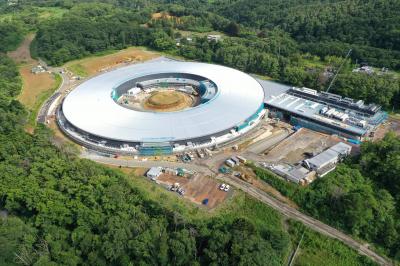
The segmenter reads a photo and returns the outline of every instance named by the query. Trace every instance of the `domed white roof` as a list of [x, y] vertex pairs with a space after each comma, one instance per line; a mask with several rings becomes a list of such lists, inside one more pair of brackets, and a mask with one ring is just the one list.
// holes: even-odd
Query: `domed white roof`
[[[255, 114], [263, 103], [264, 94], [262, 86], [251, 76], [235, 69], [217, 65], [191, 62], [162, 61], [160, 62], [151, 62], [127, 66], [92, 78], [78, 86], [65, 99], [62, 107], [64, 116], [71, 124], [80, 129], [91, 134], [108, 139], [131, 142], [153, 142], [187, 140], [207, 136], [233, 128]], [[214, 82], [218, 89], [217, 95], [210, 101], [192, 108], [175, 112], [153, 112], [133, 110], [123, 107], [115, 102], [111, 96], [113, 89], [126, 81], [140, 77], [159, 73], [185, 73], [201, 76]]]

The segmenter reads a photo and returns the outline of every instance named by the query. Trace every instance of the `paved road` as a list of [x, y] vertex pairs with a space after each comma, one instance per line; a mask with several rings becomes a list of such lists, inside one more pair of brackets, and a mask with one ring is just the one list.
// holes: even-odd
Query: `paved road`
[[167, 167], [172, 168], [184, 168], [193, 171], [202, 173], [208, 175], [213, 176], [216, 174], [208, 168], [204, 166], [199, 165], [180, 162], [156, 161], [151, 161], [131, 160], [133, 159], [128, 160], [120, 158], [112, 158], [106, 157], [92, 153], [86, 153], [86, 152], [81, 155], [81, 157], [105, 164], [126, 167], [140, 167], [149, 168], [155, 166]]
[[367, 246], [360, 243], [349, 236], [336, 229], [325, 224], [300, 212], [297, 210], [283, 203], [264, 192], [237, 178], [230, 176], [218, 175], [217, 178], [231, 184], [270, 206], [284, 215], [290, 218], [297, 220], [301, 222], [312, 229], [322, 234], [339, 240], [343, 242], [347, 245], [356, 250], [361, 254], [367, 256], [376, 262], [380, 265], [392, 265], [392, 263], [388, 261], [384, 258], [368, 248]]
[[[314, 230], [330, 237], [340, 240], [363, 255], [367, 256], [376, 262], [381, 265], [393, 265], [389, 261], [377, 254], [366, 246], [353, 239], [349, 236], [315, 219], [310, 217], [283, 203], [264, 192], [237, 178], [230, 176], [218, 175], [217, 178], [231, 184], [240, 189], [264, 203], [275, 209], [287, 217], [297, 220]], [[159, 166], [175, 168], [179, 167], [213, 176], [216, 174], [208, 167], [196, 164], [189, 164], [178, 162], [154, 161], [128, 160], [116, 158], [110, 158], [91, 153], [83, 153], [81, 157], [93, 160], [104, 164], [128, 167], [144, 167], [148, 168], [154, 166]], [[280, 134], [253, 144], [249, 151], [255, 155], [274, 145], [288, 136], [290, 132], [286, 131], [286, 133]], [[57, 98], [55, 95], [63, 92], [69, 86], [69, 79], [67, 75], [61, 74], [63, 81], [55, 93], [41, 108], [38, 118], [39, 122], [45, 122], [47, 112], [53, 100]], [[51, 71], [58, 72], [61, 69], [55, 68]]]
[[46, 118], [48, 114], [48, 111], [53, 102], [54, 101], [62, 94], [58, 92], [57, 92], [54, 94], [47, 100], [45, 102], [41, 107], [38, 114], [37, 121], [40, 123], [44, 123], [46, 122]]
[[[247, 193], [262, 202], [268, 205], [287, 217], [301, 222], [310, 228], [322, 234], [339, 240], [357, 251], [361, 254], [369, 257], [380, 265], [392, 265], [392, 263], [368, 248], [368, 246], [360, 243], [349, 236], [336, 229], [302, 213], [294, 208], [287, 205], [276, 199], [265, 192], [252, 186], [249, 184], [233, 176], [228, 176], [219, 174], [215, 177], [224, 182], [229, 183]], [[206, 174], [211, 176], [215, 176], [215, 174], [212, 170], [205, 166], [194, 164], [190, 164], [178, 162], [154, 161], [129, 160], [117, 158], [110, 158], [91, 153], [86, 152], [81, 157], [89, 159], [105, 164], [127, 167], [142, 167], [149, 168], [153, 166], [159, 166], [175, 168], [181, 167], [190, 170]]]
[[[69, 78], [65, 72], [61, 72], [62, 68], [54, 68], [46, 66], [49, 72], [50, 71], [58, 74], [61, 76], [62, 80], [61, 84], [59, 86], [52, 96], [47, 99], [43, 104], [40, 109], [38, 113], [37, 120], [40, 123], [46, 123], [46, 119], [48, 114], [49, 109], [53, 102], [58, 99], [58, 98], [69, 86], [70, 85]], [[41, 65], [45, 65], [45, 63], [41, 61]]]

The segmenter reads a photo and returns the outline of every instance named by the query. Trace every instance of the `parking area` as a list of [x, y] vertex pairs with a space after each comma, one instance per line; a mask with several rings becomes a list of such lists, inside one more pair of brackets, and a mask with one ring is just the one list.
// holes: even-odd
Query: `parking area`
[[216, 180], [204, 175], [200, 174], [195, 174], [189, 177], [173, 175], [164, 173], [157, 178], [157, 182], [162, 185], [163, 185], [172, 192], [177, 192], [179, 195], [178, 189], [181, 188], [184, 192], [182, 196], [187, 199], [197, 204], [205, 206], [210, 209], [214, 208], [223, 202], [232, 195], [233, 191], [230, 187], [228, 191], [220, 190], [220, 184]]

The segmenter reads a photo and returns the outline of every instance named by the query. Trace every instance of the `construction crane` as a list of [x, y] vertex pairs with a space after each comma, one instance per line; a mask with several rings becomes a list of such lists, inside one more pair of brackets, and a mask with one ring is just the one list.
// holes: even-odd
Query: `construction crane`
[[340, 71], [347, 59], [350, 55], [352, 51], [352, 49], [349, 49], [349, 50], [346, 56], [341, 64], [338, 69], [335, 75], [331, 81], [326, 91], [327, 92], [329, 92], [330, 89], [333, 85]]

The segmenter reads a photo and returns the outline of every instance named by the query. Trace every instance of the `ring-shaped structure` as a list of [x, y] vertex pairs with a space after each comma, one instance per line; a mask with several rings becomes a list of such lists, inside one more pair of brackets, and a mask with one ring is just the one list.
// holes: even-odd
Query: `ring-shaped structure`
[[[263, 106], [264, 92], [262, 86], [252, 77], [238, 70], [218, 65], [193, 62], [163, 61], [165, 62], [153, 62], [131, 65], [96, 76], [82, 83], [65, 98], [62, 105], [63, 115], [69, 123], [80, 130], [98, 137], [115, 141], [141, 143], [150, 142], [179, 142], [214, 136], [221, 132], [226, 132], [236, 128], [247, 121], [261, 110]], [[164, 73], [179, 73], [203, 77], [217, 86], [217, 93], [207, 102], [185, 110], [173, 112], [153, 112], [128, 109], [116, 103], [112, 96], [121, 85], [138, 78]]]

